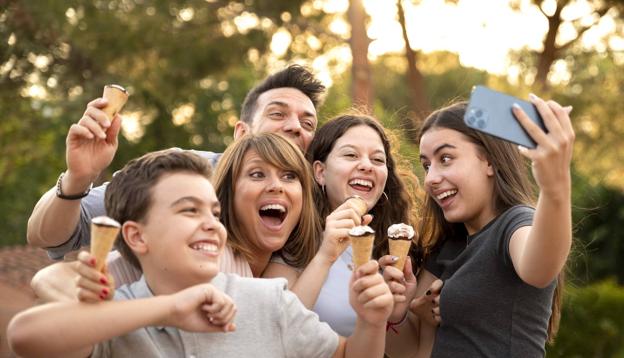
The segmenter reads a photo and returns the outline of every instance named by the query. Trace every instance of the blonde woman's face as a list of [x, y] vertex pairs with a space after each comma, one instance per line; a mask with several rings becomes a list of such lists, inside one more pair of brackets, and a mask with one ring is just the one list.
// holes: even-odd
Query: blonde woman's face
[[255, 150], [251, 149], [243, 157], [243, 165], [234, 186], [234, 211], [242, 234], [254, 249], [254, 253], [263, 254], [270, 254], [282, 248], [290, 236], [299, 221], [301, 215], [303, 196], [301, 183], [294, 171], [277, 168], [260, 157]]

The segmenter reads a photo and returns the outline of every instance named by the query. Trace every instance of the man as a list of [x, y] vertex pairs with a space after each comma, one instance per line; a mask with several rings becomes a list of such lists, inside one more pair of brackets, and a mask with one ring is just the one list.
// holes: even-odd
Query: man
[[138, 261], [144, 274], [140, 280], [119, 290], [114, 301], [91, 304], [74, 302], [54, 303], [33, 308], [17, 315], [7, 328], [7, 338], [14, 351], [22, 357], [58, 356], [109, 357], [121, 356], [174, 357], [186, 356], [211, 357], [383, 357], [385, 324], [393, 305], [392, 294], [378, 271], [379, 267], [375, 261], [370, 261], [354, 270], [349, 286], [350, 302], [358, 317], [355, 330], [349, 338], [340, 337], [314, 313], [306, 309], [293, 293], [287, 290], [285, 279], [258, 280], [218, 272], [218, 261], [226, 242], [227, 232], [219, 219], [220, 205], [209, 178], [210, 168], [204, 160], [188, 152], [170, 150], [150, 153], [127, 164], [112, 180], [106, 196], [106, 206], [111, 216], [122, 224], [120, 241]]
[[[89, 223], [93, 217], [105, 214], [104, 201], [105, 185], [89, 190], [90, 185], [111, 162], [117, 149], [117, 138], [121, 124], [121, 118], [117, 116], [111, 120], [102, 110], [107, 104], [106, 99], [98, 98], [88, 104], [86, 111], [78, 123], [71, 126], [66, 141], [66, 155], [67, 169], [59, 178], [55, 187], [46, 192], [36, 205], [28, 221], [27, 238], [30, 245], [47, 248], [49, 257], [60, 260], [67, 253], [90, 243]], [[318, 123], [316, 111], [325, 88], [307, 69], [298, 65], [292, 65], [268, 77], [248, 93], [242, 105], [241, 116], [234, 129], [234, 137], [237, 138], [246, 133], [275, 132], [283, 135], [290, 139], [305, 152], [313, 137]], [[197, 152], [215, 164], [221, 154], [209, 152]]]

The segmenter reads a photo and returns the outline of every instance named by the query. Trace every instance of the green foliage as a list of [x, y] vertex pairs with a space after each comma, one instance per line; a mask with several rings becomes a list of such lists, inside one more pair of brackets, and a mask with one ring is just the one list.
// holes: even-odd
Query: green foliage
[[589, 286], [578, 288], [568, 288], [564, 301], [559, 333], [553, 346], [547, 347], [547, 357], [564, 357], [568, 358], [583, 357], [624, 357], [624, 309], [624, 287], [619, 286], [612, 281], [603, 281]]

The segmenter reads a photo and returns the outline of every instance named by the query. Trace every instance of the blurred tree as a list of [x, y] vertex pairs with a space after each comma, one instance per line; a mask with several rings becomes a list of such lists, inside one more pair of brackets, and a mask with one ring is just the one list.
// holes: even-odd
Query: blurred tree
[[[287, 20], [300, 15], [306, 0], [257, 1], [193, 0], [101, 1], [35, 2], [15, 0], [5, 0], [0, 7], [0, 91], [0, 111], [4, 114], [0, 126], [0, 214], [4, 219], [2, 242], [24, 242], [26, 219], [38, 196], [53, 184], [64, 165], [64, 138], [69, 126], [80, 118], [88, 101], [101, 95], [104, 83], [118, 83], [128, 87], [131, 97], [124, 111], [124, 128], [119, 150], [111, 169], [117, 169], [129, 159], [148, 151], [172, 146], [189, 147], [219, 151], [231, 140], [232, 127], [238, 116], [238, 108], [246, 92], [256, 80], [266, 74], [266, 69], [258, 70], [253, 66], [268, 53], [273, 36], [279, 29], [293, 27]], [[308, 23], [315, 24], [323, 15], [316, 14]]]
[[[534, 53], [537, 59], [536, 66], [535, 83], [544, 91], [549, 88], [548, 76], [555, 61], [564, 57], [569, 49], [581, 39], [584, 33], [599, 23], [604, 16], [611, 12], [613, 18], [621, 20], [613, 33], [621, 33], [621, 21], [624, 16], [624, 0], [558, 0], [554, 1], [544, 0], [531, 0], [532, 4], [538, 8], [547, 21], [548, 27], [542, 43], [542, 49]], [[588, 5], [590, 11], [583, 16], [572, 18], [563, 16], [566, 10], [579, 5]], [[573, 37], [564, 41], [560, 35], [561, 30], [565, 27], [573, 29], [576, 33]], [[527, 5], [525, 0], [511, 0], [510, 4], [514, 9], [523, 10]]]
[[362, 107], [372, 113], [372, 108], [374, 100], [372, 72], [370, 66], [368, 58], [368, 47], [371, 41], [368, 37], [366, 27], [366, 23], [367, 15], [361, 0], [349, 0], [348, 18], [351, 28], [351, 33], [350, 44], [352, 55], [352, 85], [351, 89], [353, 106]]

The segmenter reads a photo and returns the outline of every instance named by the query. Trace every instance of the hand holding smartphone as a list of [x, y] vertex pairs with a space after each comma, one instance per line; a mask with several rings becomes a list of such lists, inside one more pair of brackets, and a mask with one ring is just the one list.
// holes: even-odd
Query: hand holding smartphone
[[492, 136], [529, 148], [535, 148], [536, 144], [516, 119], [512, 111], [512, 106], [515, 102], [522, 108], [529, 118], [539, 126], [545, 132], [547, 132], [542, 119], [535, 106], [531, 103], [503, 93], [492, 90], [482, 86], [475, 86], [472, 91], [469, 103], [464, 118], [466, 125], [474, 129]]

